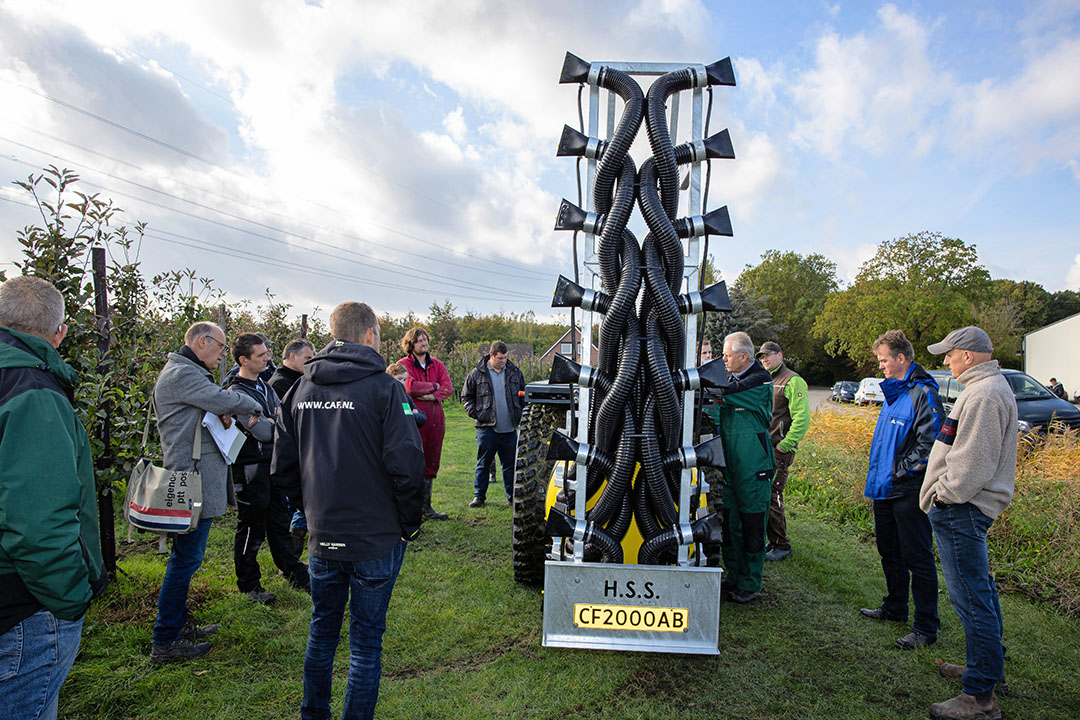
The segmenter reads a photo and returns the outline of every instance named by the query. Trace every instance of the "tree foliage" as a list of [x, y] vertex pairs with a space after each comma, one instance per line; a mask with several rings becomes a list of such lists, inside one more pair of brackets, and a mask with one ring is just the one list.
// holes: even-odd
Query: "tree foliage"
[[707, 313], [704, 322], [704, 338], [713, 342], [714, 354], [718, 356], [717, 348], [721, 345], [725, 336], [736, 331], [742, 331], [748, 333], [755, 345], [771, 340], [775, 341], [784, 326], [774, 323], [772, 315], [766, 304], [767, 299], [748, 293], [736, 284], [728, 291], [733, 309], [730, 313], [716, 312]]
[[777, 341], [784, 350], [785, 361], [805, 376], [828, 379], [835, 363], [830, 363], [819, 339], [812, 334], [812, 328], [823, 309], [827, 296], [839, 288], [835, 264], [823, 255], [815, 253], [804, 256], [797, 253], [770, 250], [763, 253], [759, 265], [746, 267], [735, 284], [740, 290], [763, 299], [776, 325], [782, 327], [777, 333]]
[[985, 268], [978, 264], [976, 247], [938, 233], [925, 231], [881, 243], [874, 257], [862, 265], [852, 286], [829, 296], [813, 330], [831, 356], [846, 355], [862, 370], [874, 373], [877, 365], [870, 350], [873, 340], [884, 331], [895, 328], [903, 330], [915, 347], [917, 361], [932, 365], [937, 363], [926, 351], [926, 346], [941, 339], [951, 330], [974, 322], [977, 307], [990, 299], [990, 277]]

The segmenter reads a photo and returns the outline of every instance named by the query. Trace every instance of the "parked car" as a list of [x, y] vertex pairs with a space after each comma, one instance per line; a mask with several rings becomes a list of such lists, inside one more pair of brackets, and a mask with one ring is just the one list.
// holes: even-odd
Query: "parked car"
[[855, 394], [858, 389], [858, 383], [851, 381], [841, 381], [834, 384], [832, 391], [832, 400], [836, 402], [854, 402], [854, 398]]
[[[1067, 401], [1058, 398], [1032, 377], [1020, 371], [1003, 368], [1002, 372], [1012, 389], [1017, 402], [1018, 416], [1018, 432], [1023, 433], [1034, 431], [1046, 432], [1052, 421], [1057, 421], [1070, 428], [1080, 430], [1080, 410]], [[941, 399], [946, 411], [950, 413], [964, 386], [954, 379], [948, 369], [928, 371], [939, 384]]]
[[864, 378], [860, 382], [853, 398], [853, 402], [857, 405], [862, 405], [872, 403], [884, 403], [884, 395], [880, 387], [881, 378]]

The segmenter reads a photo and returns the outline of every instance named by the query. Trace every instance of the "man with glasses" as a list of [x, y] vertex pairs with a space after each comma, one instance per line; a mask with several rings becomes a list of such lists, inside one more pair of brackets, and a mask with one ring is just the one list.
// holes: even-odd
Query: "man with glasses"
[[299, 561], [299, 553], [295, 552], [289, 530], [290, 514], [283, 493], [270, 483], [270, 467], [273, 449], [274, 423], [280, 402], [277, 394], [262, 378], [272, 352], [258, 333], [243, 333], [233, 342], [232, 355], [239, 368], [237, 374], [226, 379], [225, 388], [235, 390], [257, 401], [261, 407], [261, 416], [235, 418], [246, 439], [232, 467], [238, 514], [234, 546], [234, 558], [238, 589], [254, 602], [270, 604], [276, 597], [262, 586], [258, 557], [263, 541], [267, 541], [275, 564], [289, 582], [298, 589], [309, 592], [308, 567]]
[[769, 430], [776, 466], [776, 470], [772, 485], [769, 513], [766, 529], [766, 561], [779, 561], [793, 556], [790, 540], [786, 534], [786, 520], [784, 511], [783, 494], [798, 444], [809, 428], [810, 416], [808, 388], [804, 379], [785, 365], [783, 351], [777, 343], [769, 341], [762, 344], [756, 356], [767, 371], [772, 375], [773, 389], [773, 412]]
[[212, 519], [225, 514], [226, 506], [227, 466], [208, 430], [201, 426], [206, 412], [221, 416], [224, 424], [231, 425], [233, 415], [255, 416], [263, 412], [260, 404], [250, 397], [218, 387], [211, 373], [226, 350], [225, 333], [213, 322], [196, 322], [185, 333], [185, 344], [169, 357], [156, 382], [153, 394], [164, 467], [171, 470], [193, 470], [196, 463], [192, 456], [196, 431], [201, 433], [201, 457], [197, 462], [202, 481], [203, 505], [199, 525], [189, 533], [176, 535], [160, 590], [150, 658], [153, 663], [201, 657], [210, 651], [210, 643], [197, 641], [216, 631], [216, 625], [200, 628], [190, 623], [186, 602], [191, 578], [202, 564]]

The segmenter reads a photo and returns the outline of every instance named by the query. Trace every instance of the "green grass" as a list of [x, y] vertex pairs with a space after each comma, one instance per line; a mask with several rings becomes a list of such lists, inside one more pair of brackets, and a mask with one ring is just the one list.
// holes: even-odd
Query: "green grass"
[[[392, 600], [384, 643], [382, 685], [378, 718], [606, 718], [925, 718], [928, 704], [959, 693], [958, 685], [936, 675], [935, 659], [963, 662], [963, 633], [942, 589], [940, 608], [943, 623], [939, 643], [929, 650], [905, 653], [891, 647], [905, 627], [861, 620], [858, 608], [876, 606], [885, 587], [876, 553], [859, 528], [800, 505], [789, 506], [789, 528], [797, 554], [793, 560], [765, 566], [765, 598], [751, 606], [721, 605], [719, 656], [709, 657], [551, 649], [541, 647], [541, 594], [513, 584], [509, 559], [510, 508], [495, 502], [477, 511], [469, 508], [475, 448], [470, 421], [455, 407], [449, 414], [442, 470], [436, 484], [436, 507], [451, 514], [451, 521], [426, 524], [420, 539], [411, 545]], [[289, 588], [263, 552], [264, 582], [279, 598], [272, 608], [252, 604], [234, 590], [229, 516], [212, 531], [207, 562], [192, 583], [192, 606], [201, 621], [224, 623], [209, 657], [188, 663], [155, 668], [147, 660], [157, 587], [165, 566], [148, 541], [123, 551], [123, 576], [89, 612], [80, 655], [61, 693], [61, 718], [297, 718], [302, 661], [310, 609], [308, 597]], [[1080, 717], [1080, 700], [1075, 681], [1080, 648], [1080, 624], [1017, 596], [1002, 598], [1010, 660], [1006, 666], [1013, 695], [1000, 701], [1007, 717], [1039, 720]], [[346, 633], [335, 664], [334, 713], [340, 713], [348, 657]]]

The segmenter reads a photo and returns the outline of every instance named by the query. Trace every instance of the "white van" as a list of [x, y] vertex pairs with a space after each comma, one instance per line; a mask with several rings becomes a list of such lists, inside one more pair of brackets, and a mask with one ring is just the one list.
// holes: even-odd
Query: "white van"
[[858, 389], [855, 394], [854, 401], [855, 405], [863, 405], [871, 403], [884, 403], [884, 395], [880, 387], [881, 378], [865, 378], [860, 381]]

